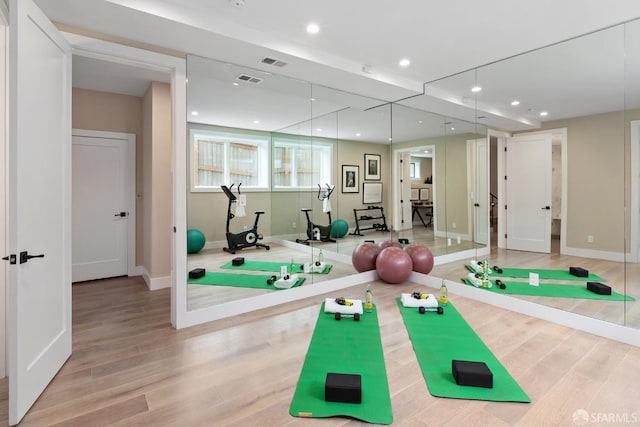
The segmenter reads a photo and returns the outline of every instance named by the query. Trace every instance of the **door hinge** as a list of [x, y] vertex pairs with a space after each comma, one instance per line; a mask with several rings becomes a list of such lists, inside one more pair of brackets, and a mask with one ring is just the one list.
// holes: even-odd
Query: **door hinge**
[[507, 238], [507, 234], [505, 232], [504, 238], [505, 236], [505, 240]]
[[507, 210], [507, 205], [505, 203], [505, 210]]

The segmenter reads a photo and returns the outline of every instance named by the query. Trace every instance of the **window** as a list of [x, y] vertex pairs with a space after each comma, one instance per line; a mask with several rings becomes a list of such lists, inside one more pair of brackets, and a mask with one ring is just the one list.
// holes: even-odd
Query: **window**
[[332, 183], [333, 179], [332, 156], [334, 146], [330, 143], [289, 139], [284, 136], [276, 136], [273, 142], [273, 183], [274, 189], [297, 188], [317, 188], [318, 184]]
[[269, 189], [268, 160], [269, 137], [265, 136], [228, 132], [197, 129], [191, 129], [190, 133], [191, 151], [191, 191], [205, 191], [220, 190], [220, 185], [241, 184], [243, 189]]
[[410, 164], [410, 178], [413, 179], [420, 179], [420, 162], [418, 161], [412, 161]]

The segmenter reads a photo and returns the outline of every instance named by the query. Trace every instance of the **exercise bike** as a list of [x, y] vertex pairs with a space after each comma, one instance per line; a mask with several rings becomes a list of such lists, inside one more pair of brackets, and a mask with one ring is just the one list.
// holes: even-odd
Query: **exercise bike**
[[[255, 212], [256, 217], [252, 228], [238, 233], [232, 233], [230, 230], [230, 221], [236, 216], [231, 211], [232, 204], [237, 202], [237, 198], [232, 191], [234, 184], [231, 184], [230, 188], [224, 185], [220, 186], [229, 200], [227, 213], [226, 230], [226, 238], [229, 246], [222, 249], [234, 255], [238, 249], [239, 250], [249, 247], [264, 248], [269, 251], [270, 246], [264, 244], [258, 243], [258, 240], [262, 240], [263, 236], [258, 233], [258, 224], [260, 216], [265, 212], [260, 210]], [[241, 184], [238, 184], [238, 195], [241, 195], [240, 188]]]
[[328, 216], [329, 224], [325, 226], [312, 223], [309, 213], [313, 210], [308, 208], [302, 208], [301, 211], [305, 213], [307, 223], [307, 227], [306, 231], [307, 239], [296, 239], [296, 243], [303, 243], [309, 245], [310, 241], [337, 242], [331, 238], [331, 228], [332, 224], [331, 211], [329, 200], [332, 193], [335, 187], [335, 185], [326, 184], [326, 188], [324, 191], [320, 184], [318, 184], [318, 200], [322, 201], [325, 206], [325, 210]]

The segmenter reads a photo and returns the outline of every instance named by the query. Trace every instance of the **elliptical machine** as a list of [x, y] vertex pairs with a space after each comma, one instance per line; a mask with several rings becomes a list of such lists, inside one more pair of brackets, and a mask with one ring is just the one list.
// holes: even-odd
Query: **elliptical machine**
[[308, 208], [302, 208], [301, 211], [305, 213], [307, 223], [307, 227], [306, 231], [307, 239], [296, 239], [296, 243], [303, 243], [309, 245], [310, 241], [337, 242], [331, 238], [331, 228], [332, 224], [331, 213], [331, 209], [329, 201], [331, 195], [336, 185], [329, 185], [327, 182], [325, 191], [318, 183], [318, 189], [319, 187], [317, 198], [323, 202], [324, 208], [328, 216], [329, 224], [325, 226], [312, 223], [309, 213], [313, 210]]
[[[258, 243], [258, 240], [262, 240], [263, 236], [258, 233], [258, 224], [260, 216], [265, 212], [261, 210], [255, 212], [256, 217], [252, 228], [238, 233], [232, 233], [230, 230], [230, 221], [236, 216], [231, 211], [232, 204], [237, 202], [237, 198], [232, 191], [234, 184], [231, 184], [230, 188], [224, 185], [220, 186], [229, 200], [227, 213], [226, 230], [226, 238], [229, 246], [222, 249], [234, 255], [238, 249], [239, 250], [249, 247], [264, 248], [269, 251], [270, 246], [264, 244]], [[238, 184], [238, 195], [241, 195], [240, 188], [241, 184]]]

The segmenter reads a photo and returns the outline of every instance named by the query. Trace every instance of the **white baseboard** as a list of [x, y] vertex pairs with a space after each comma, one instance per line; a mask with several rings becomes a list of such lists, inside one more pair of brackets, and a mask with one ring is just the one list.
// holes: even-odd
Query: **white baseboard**
[[563, 255], [579, 256], [579, 257], [600, 259], [617, 262], [624, 262], [630, 258], [630, 254], [626, 253], [594, 250], [580, 248], [566, 247], [560, 248]]
[[136, 266], [136, 274], [142, 276], [149, 290], [155, 290], [167, 288], [171, 288], [172, 283], [170, 275], [168, 276], [152, 278], [144, 266]]

